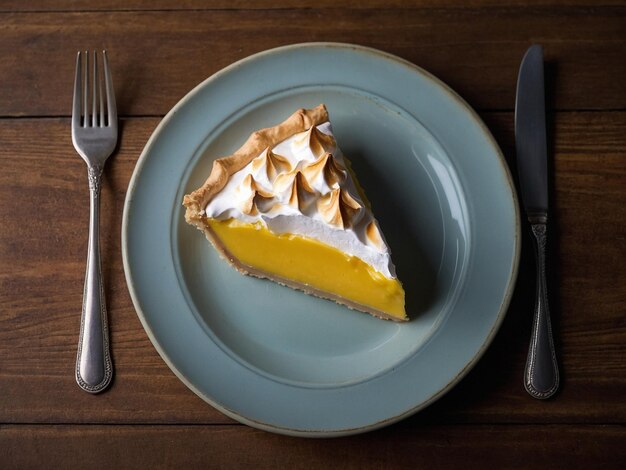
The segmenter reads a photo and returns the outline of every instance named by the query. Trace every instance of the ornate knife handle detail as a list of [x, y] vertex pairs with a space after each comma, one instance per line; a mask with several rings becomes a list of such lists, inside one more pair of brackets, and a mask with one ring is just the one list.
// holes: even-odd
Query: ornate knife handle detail
[[78, 385], [84, 390], [91, 393], [97, 393], [103, 391], [111, 382], [113, 370], [110, 354], [107, 315], [101, 271], [99, 239], [99, 203], [100, 183], [102, 168], [97, 166], [90, 166], [88, 171], [90, 194], [90, 217], [88, 254], [83, 299], [82, 313], [75, 374]]
[[546, 223], [530, 223], [534, 237], [537, 272], [537, 288], [534, 312], [534, 319], [528, 356], [526, 365], [524, 385], [528, 393], [536, 399], [545, 399], [551, 397], [557, 390], [559, 386], [559, 373], [552, 333], [548, 302], [546, 276], [546, 255], [547, 228]]

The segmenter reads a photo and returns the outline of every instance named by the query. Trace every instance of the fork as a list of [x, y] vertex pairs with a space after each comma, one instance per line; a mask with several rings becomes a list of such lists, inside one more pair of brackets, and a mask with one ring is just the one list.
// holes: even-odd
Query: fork
[[[90, 74], [89, 59], [89, 51], [78, 52], [74, 88], [71, 130], [73, 144], [76, 150], [87, 164], [90, 195], [90, 212], [88, 254], [84, 288], [81, 321], [75, 375], [78, 385], [84, 390], [90, 393], [97, 393], [105, 390], [112, 380], [113, 368], [110, 353], [106, 306], [101, 271], [99, 239], [99, 220], [101, 175], [106, 161], [116, 147], [118, 134], [117, 115], [114, 92], [106, 52], [102, 53], [103, 73], [98, 66], [98, 55], [93, 51], [93, 65]], [[103, 81], [105, 90], [103, 94]]]

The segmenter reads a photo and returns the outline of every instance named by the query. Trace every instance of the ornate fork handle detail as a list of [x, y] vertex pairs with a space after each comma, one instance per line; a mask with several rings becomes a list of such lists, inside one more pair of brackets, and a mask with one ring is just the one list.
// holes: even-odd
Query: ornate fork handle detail
[[100, 165], [92, 165], [88, 167], [88, 173], [89, 187], [90, 191], [94, 192], [97, 199], [99, 197], [100, 189], [101, 177], [103, 169]]
[[107, 314], [101, 271], [99, 239], [99, 205], [100, 183], [102, 171], [101, 166], [93, 165], [88, 167], [88, 173], [90, 193], [90, 213], [88, 255], [84, 289], [82, 313], [76, 367], [76, 381], [81, 388], [90, 393], [97, 393], [106, 389], [112, 378], [113, 371], [110, 354]]
[[534, 310], [534, 319], [528, 356], [526, 365], [524, 385], [528, 393], [536, 399], [547, 399], [556, 392], [559, 386], [559, 373], [552, 333], [548, 302], [546, 275], [546, 256], [547, 228], [546, 223], [530, 223], [534, 237], [537, 272], [537, 289], [536, 302]]

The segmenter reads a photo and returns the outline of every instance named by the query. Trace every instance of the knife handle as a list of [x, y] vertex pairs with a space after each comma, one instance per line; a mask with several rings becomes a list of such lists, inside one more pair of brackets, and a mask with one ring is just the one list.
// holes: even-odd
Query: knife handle
[[536, 281], [536, 297], [534, 311], [534, 319], [528, 356], [526, 366], [524, 384], [527, 392], [536, 399], [545, 399], [551, 397], [557, 390], [559, 386], [559, 374], [551, 327], [547, 292], [546, 273], [546, 253], [547, 227], [546, 223], [531, 223], [532, 232], [534, 236], [537, 272]]

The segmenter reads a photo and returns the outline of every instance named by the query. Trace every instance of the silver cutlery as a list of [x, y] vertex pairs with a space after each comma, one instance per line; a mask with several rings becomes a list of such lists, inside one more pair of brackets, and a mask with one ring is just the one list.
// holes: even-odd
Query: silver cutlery
[[522, 199], [534, 238], [537, 277], [533, 327], [525, 371], [524, 384], [528, 393], [536, 399], [545, 399], [551, 397], [559, 388], [559, 373], [552, 333], [547, 292], [546, 271], [546, 250], [548, 210], [547, 154], [544, 87], [543, 49], [540, 45], [534, 45], [528, 49], [521, 63], [518, 79], [515, 114], [515, 131], [517, 155], [517, 162]]
[[78, 385], [87, 392], [96, 393], [103, 391], [111, 382], [113, 371], [109, 345], [109, 337], [105, 299], [101, 270], [99, 238], [99, 218], [101, 177], [105, 162], [116, 147], [118, 134], [117, 115], [114, 92], [106, 51], [101, 52], [102, 68], [98, 63], [98, 54], [94, 51], [92, 56], [93, 64], [89, 64], [90, 53], [86, 51], [77, 55], [71, 128], [74, 147], [87, 164], [90, 195], [90, 213], [88, 253], [75, 375]]

